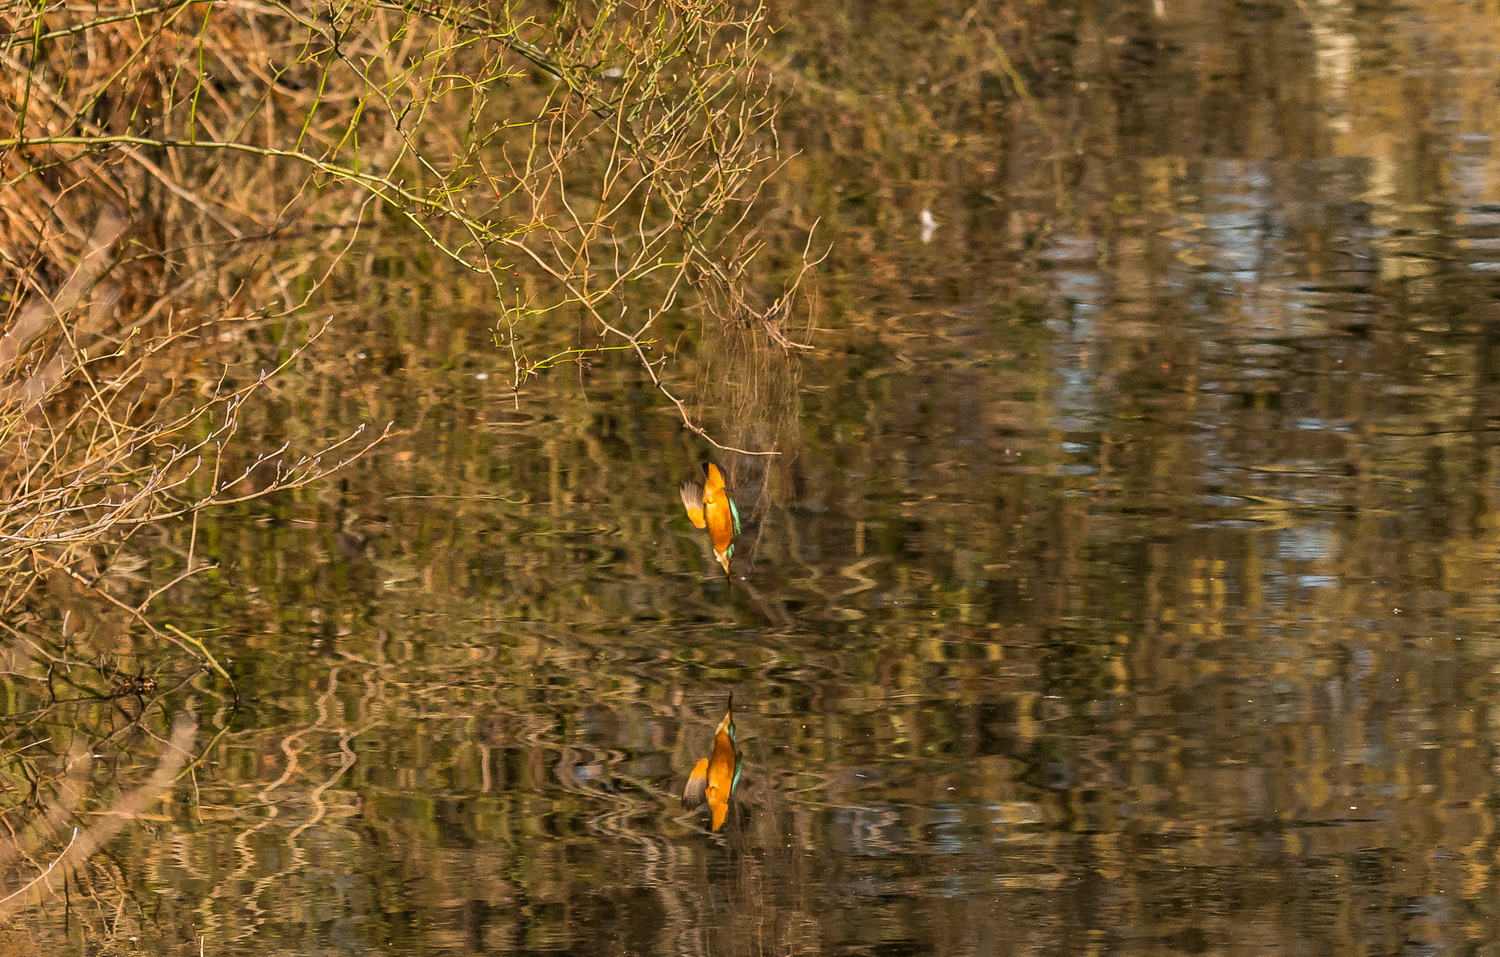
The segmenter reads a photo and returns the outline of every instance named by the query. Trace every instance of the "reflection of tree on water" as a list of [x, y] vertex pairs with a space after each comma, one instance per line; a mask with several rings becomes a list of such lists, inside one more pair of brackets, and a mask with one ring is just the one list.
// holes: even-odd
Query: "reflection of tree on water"
[[[0, 812], [9, 836], [0, 842], [0, 872], [5, 875], [0, 903], [0, 916], [23, 927], [27, 921], [15, 917], [70, 884], [85, 911], [114, 910], [133, 923], [139, 899], [109, 862], [92, 860], [123, 830], [134, 825], [180, 783], [185, 765], [196, 759], [197, 725], [192, 715], [177, 717], [165, 739], [150, 730], [163, 717], [154, 707], [152, 716], [142, 715], [90, 740], [82, 733], [92, 730], [71, 722], [71, 716], [36, 713], [24, 716], [28, 732], [48, 732], [71, 742], [71, 748], [60, 749], [51, 735], [23, 744], [19, 733], [8, 734], [0, 743], [5, 750], [4, 771], [9, 793], [5, 809]], [[56, 709], [74, 711], [80, 702], [102, 698], [78, 698]], [[155, 766], [138, 767], [153, 749], [157, 754]], [[150, 771], [141, 780], [136, 771]], [[127, 747], [131, 755], [121, 760]]]

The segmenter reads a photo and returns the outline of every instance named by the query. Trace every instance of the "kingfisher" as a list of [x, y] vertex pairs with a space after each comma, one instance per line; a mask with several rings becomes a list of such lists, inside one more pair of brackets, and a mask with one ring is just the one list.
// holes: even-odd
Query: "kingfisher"
[[725, 716], [716, 729], [711, 758], [700, 759], [696, 764], [685, 786], [682, 797], [683, 806], [690, 810], [698, 808], [707, 801], [711, 812], [711, 829], [717, 833], [726, 819], [730, 799], [740, 779], [744, 758], [736, 749], [731, 694]]
[[741, 523], [737, 507], [727, 490], [721, 470], [712, 462], [704, 465], [705, 481], [703, 485], [689, 481], [681, 482], [680, 495], [690, 520], [695, 527], [709, 529], [714, 556], [725, 571], [726, 577], [730, 577], [730, 559], [734, 551], [733, 539], [741, 532]]

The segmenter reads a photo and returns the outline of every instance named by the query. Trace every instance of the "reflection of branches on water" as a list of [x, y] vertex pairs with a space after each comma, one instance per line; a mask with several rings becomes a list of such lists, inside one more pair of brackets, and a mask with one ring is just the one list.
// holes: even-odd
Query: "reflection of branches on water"
[[[751, 758], [730, 812], [730, 823], [722, 832], [710, 834], [700, 816], [680, 810], [678, 796], [697, 740], [714, 719], [691, 712], [684, 696], [673, 696], [670, 703], [652, 702], [648, 696], [622, 693], [619, 700], [634, 712], [647, 707], [657, 720], [676, 727], [674, 753], [679, 757], [673, 772], [663, 777], [633, 772], [630, 751], [582, 743], [557, 728], [522, 735], [528, 745], [556, 755], [551, 780], [534, 782], [543, 791], [562, 790], [601, 810], [578, 815], [590, 825], [579, 846], [606, 848], [612, 856], [622, 844], [634, 849], [631, 859], [640, 869], [629, 881], [648, 893], [665, 918], [657, 930], [665, 951], [693, 955], [736, 953], [748, 944], [753, 952], [806, 952], [814, 940], [806, 935], [815, 925], [810, 909], [768, 907], [787, 885], [809, 887], [806, 856], [785, 838], [793, 829], [791, 807], [780, 792], [780, 774]], [[585, 880], [565, 894], [585, 895]], [[753, 753], [758, 737], [746, 735], [747, 748]]]
[[[740, 324], [722, 324], [704, 331], [693, 392], [697, 399], [692, 418], [721, 420], [718, 432], [733, 440], [732, 446], [714, 443], [719, 448], [736, 454], [716, 454], [732, 493], [746, 522], [746, 533], [735, 547], [739, 565], [736, 578], [770, 621], [787, 621], [785, 609], [771, 606], [753, 584], [756, 556], [769, 529], [766, 522], [774, 505], [785, 505], [792, 497], [789, 468], [800, 442], [800, 405], [801, 359], [783, 350], [768, 349], [754, 331]], [[739, 447], [775, 450], [775, 457], [739, 454]]]
[[[797, 356], [781, 350], [767, 349], [760, 338], [742, 324], [728, 323], [706, 329], [701, 344], [693, 387], [695, 414], [701, 417], [709, 411], [722, 422], [721, 431], [737, 445], [756, 448], [796, 449], [800, 436], [800, 390], [802, 363]], [[734, 486], [749, 484], [746, 469], [766, 470], [774, 466], [751, 459], [731, 459], [729, 478]], [[762, 475], [755, 475], [755, 484], [761, 484]]]
[[[184, 716], [176, 720], [171, 737], [164, 744], [154, 771], [144, 783], [116, 798], [108, 808], [97, 812], [99, 820], [85, 827], [74, 826], [64, 847], [34, 876], [0, 899], [0, 920], [48, 895], [62, 876], [78, 869], [133, 820], [137, 819], [168, 791], [193, 755], [189, 749], [198, 733], [195, 719]], [[55, 795], [19, 833], [11, 827], [8, 843], [0, 839], [0, 869], [10, 870], [13, 861], [19, 857], [34, 865], [45, 855], [44, 848], [56, 842], [60, 832], [86, 798], [92, 761], [89, 754], [75, 750], [68, 758], [66, 772], [57, 785]]]
[[[0, 528], [0, 566], [9, 571], [0, 594], [0, 611], [9, 614], [36, 602], [44, 581], [67, 578], [91, 598], [130, 614], [133, 625], [204, 660], [227, 679], [227, 673], [198, 639], [148, 619], [146, 609], [164, 592], [211, 566], [195, 561], [191, 542], [180, 574], [128, 603], [117, 596], [100, 564], [128, 568], [133, 559], [121, 546], [142, 530], [173, 519], [195, 520], [204, 511], [314, 484], [367, 452], [390, 432], [362, 440], [363, 426], [300, 456], [287, 443], [235, 459], [229, 451], [240, 437], [242, 411], [300, 358], [307, 344], [288, 349], [257, 374], [237, 382], [228, 370], [197, 382], [198, 391], [178, 390], [162, 372], [170, 357], [233, 322], [227, 316], [154, 325], [148, 317], [130, 318], [127, 328], [111, 334], [106, 324], [82, 322], [68, 312], [98, 273], [123, 257], [111, 248], [124, 228], [117, 213], [105, 211], [85, 254], [54, 297], [36, 296], [19, 313], [0, 345]], [[308, 334], [313, 342], [327, 326]]]
[[[213, 811], [233, 817], [257, 814], [258, 820], [235, 833], [232, 841], [239, 864], [227, 875], [214, 897], [228, 896], [234, 907], [250, 910], [250, 923], [257, 924], [266, 916], [259, 903], [273, 886], [310, 866], [304, 834], [331, 817], [348, 818], [356, 813], [355, 802], [345, 793], [343, 802], [329, 799], [329, 791], [344, 778], [357, 759], [350, 743], [372, 725], [371, 721], [353, 727], [342, 720], [340, 681], [345, 667], [336, 665], [329, 671], [326, 688], [316, 697], [316, 717], [313, 722], [280, 737], [275, 752], [284, 760], [279, 774], [256, 790], [255, 801], [232, 806], [215, 806]], [[280, 840], [288, 855], [280, 867], [267, 867], [265, 850], [254, 838], [272, 828], [286, 832]], [[304, 764], [313, 764], [324, 752], [315, 745], [331, 737], [338, 751], [337, 765], [326, 775], [308, 774]]]
[[[77, 865], [110, 838], [160, 790], [162, 780], [181, 773], [186, 759], [168, 759], [182, 744], [164, 743], [159, 770], [146, 784], [131, 788], [123, 781], [137, 761], [114, 758], [138, 749], [124, 745], [154, 738], [150, 721], [178, 688], [168, 688], [165, 695], [145, 697], [138, 693], [163, 676], [127, 671], [126, 664], [79, 660], [96, 640], [105, 647], [121, 612], [91, 628], [80, 620], [73, 633], [53, 643], [29, 635], [27, 643], [14, 642], [5, 665], [12, 677], [23, 677], [22, 693], [42, 700], [37, 710], [18, 715], [17, 731], [0, 741], [0, 752], [10, 752], [3, 768], [15, 795], [30, 794], [24, 803], [0, 813], [0, 826], [12, 833], [12, 854], [24, 855], [25, 873], [0, 859], [7, 886], [19, 890], [35, 879], [35, 888], [16, 895], [11, 906], [20, 910], [36, 902], [42, 889], [69, 877], [75, 896], [81, 890], [106, 902], [105, 911], [128, 905], [140, 889], [139, 879], [96, 867], [82, 875]], [[252, 791], [237, 783], [225, 798], [215, 783], [223, 778], [216, 772], [201, 782], [195, 774], [192, 807], [199, 820], [252, 822], [236, 831], [231, 842], [239, 854], [238, 869], [225, 875], [195, 853], [175, 860], [171, 849], [147, 853], [141, 861], [150, 872], [163, 872], [153, 887], [175, 884], [182, 869], [214, 887], [209, 899], [225, 901], [236, 933], [247, 915], [252, 922], [276, 882], [309, 868], [309, 832], [322, 833], [333, 819], [355, 816], [358, 802], [346, 792], [334, 791], [356, 763], [355, 740], [369, 724], [344, 718], [345, 666], [335, 666], [316, 699], [314, 721], [289, 733], [282, 732], [263, 752], [282, 759], [269, 778], [257, 778]], [[109, 826], [79, 824], [72, 846], [61, 852], [74, 818], [96, 812], [90, 805], [92, 781], [108, 775], [127, 796], [100, 812], [112, 815]], [[267, 841], [255, 836], [271, 827], [285, 865], [266, 874]], [[52, 759], [31, 739], [77, 742], [67, 754]], [[216, 742], [238, 748], [226, 725], [209, 747], [215, 749], [216, 768], [225, 760]], [[220, 911], [210, 908], [207, 928], [211, 933]], [[62, 765], [60, 771], [45, 770], [48, 760]]]
[[[388, 430], [361, 445], [363, 426], [316, 451], [288, 458], [289, 443], [252, 456], [247, 465], [227, 467], [223, 450], [239, 435], [241, 407], [301, 356], [304, 346], [293, 349], [281, 363], [244, 385], [205, 384], [209, 398], [176, 413], [161, 413], [144, 423], [139, 420], [148, 397], [122, 388], [125, 384], [142, 388], [149, 373], [141, 356], [120, 370], [109, 395], [86, 391], [71, 408], [59, 402], [47, 408], [50, 418], [35, 422], [22, 417], [26, 410], [0, 400], [0, 417], [11, 426], [0, 447], [5, 463], [18, 471], [6, 476], [6, 502], [0, 510], [0, 561], [13, 568], [63, 555], [65, 564], [70, 550], [131, 533], [132, 529], [315, 483], [362, 455], [389, 434]], [[11, 609], [28, 591], [32, 579], [19, 575], [8, 582], [3, 607]], [[199, 329], [169, 334], [149, 346], [151, 352], [181, 344]], [[70, 360], [69, 371], [86, 379], [87, 349], [82, 347], [78, 357]]]
[[[260, 692], [288, 715], [229, 740], [204, 791], [199, 830], [170, 847], [141, 849], [155, 886], [201, 886], [206, 898], [193, 916], [194, 930], [223, 941], [315, 919], [311, 911], [338, 895], [389, 894], [401, 907], [434, 908], [447, 930], [495, 934], [526, 921], [541, 941], [561, 940], [582, 951], [596, 943], [589, 910], [606, 880], [661, 914], [651, 931], [675, 953], [708, 954], [815, 951], [817, 867], [827, 862], [807, 849], [837, 839], [868, 842], [864, 829], [845, 837], [836, 805], [863, 805], [871, 795], [847, 793], [782, 793], [808, 777], [767, 766], [772, 754], [807, 764], [794, 738], [777, 739], [764, 709], [743, 720], [748, 768], [729, 828], [713, 836], [677, 810], [675, 794], [712, 717], [698, 713], [721, 696], [663, 689], [689, 668], [718, 682], [747, 680], [783, 688], [793, 670], [815, 683], [837, 683], [841, 673], [779, 634], [765, 635], [753, 647], [705, 642], [662, 656], [659, 637], [562, 631], [534, 625], [526, 641], [489, 621], [410, 624], [404, 630], [341, 636], [332, 662], [312, 669], [331, 680], [284, 672]], [[874, 737], [889, 762], [917, 753]], [[863, 880], [857, 865], [833, 864], [835, 880]], [[352, 875], [348, 883], [329, 887], [327, 866]], [[912, 784], [906, 800], [915, 808], [925, 796]], [[871, 718], [868, 728], [883, 736], [888, 723]]]

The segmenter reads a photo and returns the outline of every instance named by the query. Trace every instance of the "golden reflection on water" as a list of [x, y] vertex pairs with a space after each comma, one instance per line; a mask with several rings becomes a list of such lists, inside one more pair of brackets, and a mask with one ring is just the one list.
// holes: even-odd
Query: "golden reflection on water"
[[[866, 49], [886, 36], [839, 18], [796, 18], [786, 29], [820, 38], [792, 89], [789, 172], [769, 195], [798, 230], [819, 215], [834, 250], [819, 283], [815, 357], [768, 353], [752, 331], [728, 325], [672, 344], [695, 414], [726, 444], [780, 456], [723, 456], [746, 519], [732, 586], [715, 576], [673, 493], [706, 455], [628, 363], [601, 360], [537, 382], [519, 409], [492, 376], [483, 320], [434, 312], [427, 278], [387, 290], [401, 321], [329, 333], [326, 352], [249, 425], [271, 436], [393, 419], [408, 431], [322, 489], [207, 522], [198, 548], [221, 569], [179, 585], [170, 615], [210, 637], [235, 675], [238, 702], [131, 643], [128, 620], [73, 609], [71, 647], [156, 676], [160, 692], [125, 710], [104, 674], [72, 710], [4, 740], [7, 826], [22, 819], [23, 744], [63, 762], [76, 735], [105, 756], [90, 773], [122, 792], [146, 777], [174, 718], [195, 701], [206, 743], [190, 783], [71, 879], [105, 906], [31, 908], [4, 937], [15, 948], [30, 934], [69, 948], [204, 952], [946, 953], [1378, 952], [1487, 946], [1494, 907], [1497, 600], [1497, 162], [1493, 15], [1441, 3], [1421, 19], [1330, 4], [1189, 9], [1078, 12], [1017, 71], [1032, 101], [1019, 97], [979, 31], [893, 62]], [[712, 835], [677, 803], [713, 707], [732, 691], [746, 771], [727, 825]], [[120, 591], [155, 587], [189, 537], [181, 530], [136, 545], [143, 562]], [[824, 114], [828, 77], [865, 87]], [[929, 204], [944, 226], [923, 244], [918, 213]], [[968, 23], [1009, 39], [1021, 24]], [[12, 702], [18, 728], [38, 701]]]

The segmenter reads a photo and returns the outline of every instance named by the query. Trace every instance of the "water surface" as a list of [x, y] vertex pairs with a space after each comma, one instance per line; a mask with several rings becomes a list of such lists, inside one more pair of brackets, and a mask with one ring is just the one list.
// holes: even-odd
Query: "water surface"
[[[1468, 953], [1493, 949], [1497, 697], [1499, 693], [1500, 157], [1493, 106], [1500, 27], [1493, 14], [1452, 3], [1374, 11], [1339, 3], [1164, 5], [1052, 13], [1062, 25], [1017, 65], [1025, 96], [995, 64], [944, 74], [955, 19], [908, 17], [909, 58], [867, 63], [891, 35], [859, 11], [789, 24], [796, 38], [827, 36], [826, 54], [786, 64], [788, 172], [766, 198], [792, 229], [815, 221], [831, 253], [815, 284], [808, 355], [784, 354], [750, 329], [684, 327], [674, 374], [716, 437], [779, 456], [719, 453], [691, 435], [631, 361], [609, 357], [537, 379], [513, 402], [479, 301], [409, 263], [397, 238], [382, 247], [378, 289], [349, 275], [341, 294], [368, 325], [356, 336], [331, 332], [254, 425], [269, 437], [393, 420], [404, 431], [322, 489], [214, 515], [195, 546], [221, 566], [174, 589], [168, 615], [208, 637], [235, 678], [234, 690], [148, 655], [160, 695], [80, 707], [80, 721], [196, 714], [205, 751], [188, 787], [119, 838], [82, 882], [123, 888], [104, 917], [54, 897], [29, 916], [54, 952], [531, 954]], [[715, 835], [675, 797], [733, 693], [747, 772], [726, 827]], [[746, 522], [729, 584], [680, 510], [675, 486], [710, 455], [728, 470]], [[861, 94], [831, 120], [818, 91], [833, 77]], [[146, 558], [184, 552], [184, 528], [140, 544]], [[105, 762], [131, 763], [129, 734]], [[941, 223], [924, 243], [921, 209]]]

